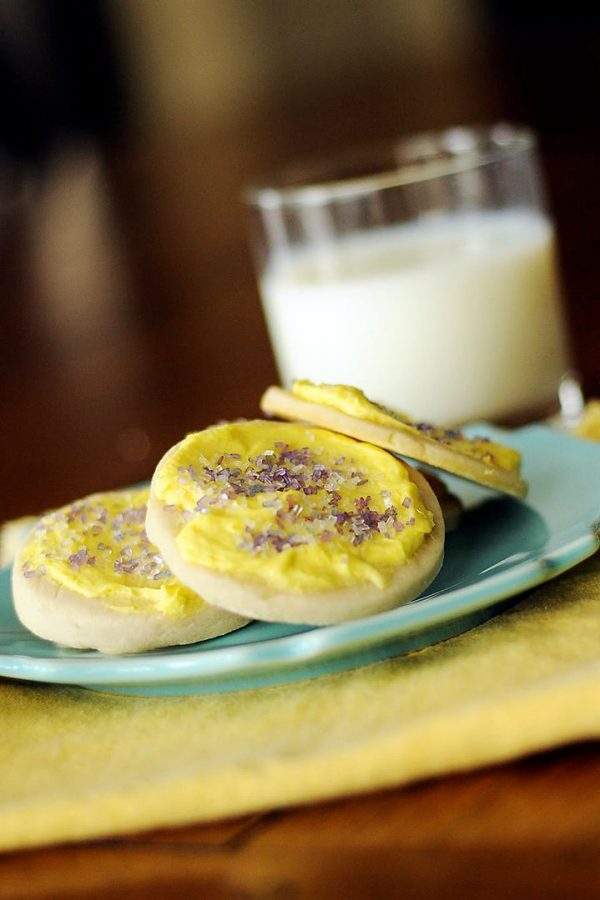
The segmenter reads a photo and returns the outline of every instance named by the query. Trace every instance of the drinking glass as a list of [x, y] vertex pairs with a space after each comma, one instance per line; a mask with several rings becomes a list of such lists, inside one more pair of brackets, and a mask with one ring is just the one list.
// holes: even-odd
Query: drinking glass
[[335, 160], [292, 168], [272, 182], [251, 187], [246, 195], [251, 217], [251, 238], [265, 316], [282, 384], [304, 377], [316, 382], [352, 384], [363, 389], [369, 398], [420, 421], [457, 424], [476, 419], [511, 422], [544, 417], [557, 408], [559, 387], [572, 405], [577, 394], [570, 371], [572, 366], [556, 258], [554, 225], [547, 211], [534, 134], [527, 128], [500, 122], [488, 127], [456, 127], [440, 132], [410, 136], [366, 151], [351, 151]]

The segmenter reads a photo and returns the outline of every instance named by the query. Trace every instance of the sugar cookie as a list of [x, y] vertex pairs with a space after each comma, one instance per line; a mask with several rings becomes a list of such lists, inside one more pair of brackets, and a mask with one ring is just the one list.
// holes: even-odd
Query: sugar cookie
[[469, 438], [459, 430], [440, 427], [427, 423], [413, 423], [398, 413], [372, 402], [357, 388], [344, 385], [319, 385], [306, 381], [296, 381], [291, 391], [275, 386], [269, 387], [261, 399], [261, 409], [267, 415], [289, 420], [310, 423], [375, 444], [400, 455], [520, 498], [526, 495], [527, 487], [520, 473], [520, 454], [512, 448], [491, 441], [484, 437]]
[[92, 648], [111, 654], [129, 653], [159, 647], [196, 642], [229, 632], [246, 624], [248, 620], [208, 604], [174, 578], [156, 548], [148, 540], [144, 529], [148, 488], [95, 494], [43, 516], [18, 551], [13, 565], [12, 582], [15, 609], [21, 622], [38, 636], [72, 648]]
[[443, 561], [444, 523], [436, 496], [420, 473], [380, 448], [319, 428], [259, 420], [219, 425], [188, 436], [164, 455], [152, 479], [146, 526], [149, 537], [157, 545], [170, 568], [181, 581], [213, 603], [245, 616], [271, 621], [325, 625], [379, 612], [412, 600], [431, 582]]

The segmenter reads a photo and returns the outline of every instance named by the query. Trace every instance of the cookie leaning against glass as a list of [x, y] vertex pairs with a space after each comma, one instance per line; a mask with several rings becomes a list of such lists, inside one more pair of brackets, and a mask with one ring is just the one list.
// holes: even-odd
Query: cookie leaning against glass
[[318, 625], [340, 622], [394, 608], [418, 596], [434, 578], [442, 563], [444, 544], [444, 521], [434, 492], [416, 470], [379, 448], [321, 428], [261, 420], [218, 425], [188, 436], [164, 455], [153, 476], [145, 528], [177, 579], [213, 603], [241, 615], [264, 620]]
[[368, 399], [360, 389], [345, 385], [314, 384], [305, 380], [295, 381], [290, 391], [276, 386], [269, 387], [261, 399], [261, 409], [268, 416], [320, 426], [373, 444], [412, 460], [470, 480], [484, 486], [522, 498], [527, 494], [527, 486], [520, 473], [521, 457], [513, 448], [491, 441], [485, 437], [468, 437], [459, 430], [442, 427], [426, 423], [416, 423], [399, 413], [379, 405]]

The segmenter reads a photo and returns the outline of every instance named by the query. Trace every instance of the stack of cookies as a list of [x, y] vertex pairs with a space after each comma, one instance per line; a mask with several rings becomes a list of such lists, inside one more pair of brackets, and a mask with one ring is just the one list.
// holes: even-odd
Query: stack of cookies
[[209, 639], [244, 626], [251, 619], [322, 626], [376, 614], [414, 600], [432, 582], [442, 565], [446, 528], [458, 526], [461, 506], [436, 475], [425, 474], [412, 463], [422, 463], [520, 498], [525, 495], [518, 453], [508, 447], [430, 424], [412, 422], [400, 414], [370, 402], [358, 388], [297, 382], [290, 391], [271, 386], [260, 400], [265, 419], [222, 424], [188, 435], [159, 461], [149, 488], [96, 494], [41, 517], [17, 552], [13, 568], [14, 607], [23, 624], [38, 636], [73, 648], [92, 648], [108, 654], [121, 654]]

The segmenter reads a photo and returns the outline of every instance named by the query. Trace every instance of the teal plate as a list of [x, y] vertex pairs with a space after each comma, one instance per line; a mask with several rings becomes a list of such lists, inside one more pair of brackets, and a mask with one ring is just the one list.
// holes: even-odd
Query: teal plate
[[531, 426], [508, 433], [483, 424], [466, 430], [511, 444], [522, 452], [529, 494], [523, 503], [450, 477], [446, 479], [451, 490], [460, 496], [467, 508], [459, 529], [448, 535], [444, 564], [436, 580], [419, 599], [389, 612], [337, 625], [317, 628], [255, 622], [238, 631], [203, 643], [120, 657], [109, 657], [94, 651], [70, 651], [31, 635], [19, 623], [13, 611], [8, 570], [0, 572], [0, 677], [72, 685], [116, 693], [160, 696], [237, 690], [319, 676], [400, 655], [456, 635], [484, 622], [514, 602], [520, 593], [556, 576], [593, 554], [600, 544], [600, 445], [567, 436], [544, 426]]

